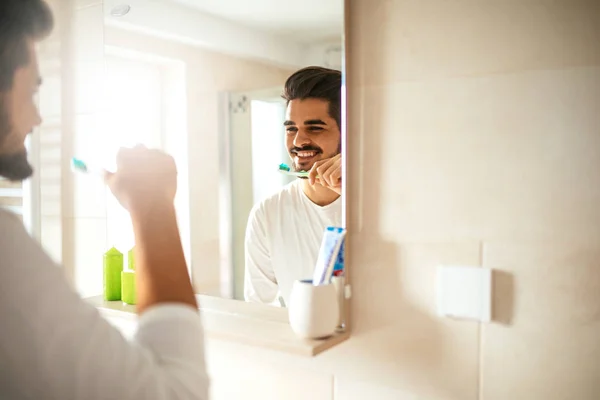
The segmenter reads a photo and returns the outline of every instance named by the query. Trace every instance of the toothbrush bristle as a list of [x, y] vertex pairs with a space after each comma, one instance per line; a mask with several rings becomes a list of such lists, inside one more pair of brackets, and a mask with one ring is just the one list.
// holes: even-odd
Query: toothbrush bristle
[[72, 167], [77, 170], [84, 172], [87, 172], [88, 170], [87, 165], [83, 161], [76, 158], [72, 158]]
[[283, 163], [279, 165], [279, 169], [283, 171], [287, 171], [289, 172], [291, 170], [289, 166], [286, 164]]

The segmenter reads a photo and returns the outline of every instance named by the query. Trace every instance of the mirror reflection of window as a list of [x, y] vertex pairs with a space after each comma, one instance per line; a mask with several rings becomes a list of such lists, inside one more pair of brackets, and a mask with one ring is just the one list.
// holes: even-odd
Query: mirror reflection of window
[[[184, 122], [186, 117], [185, 102], [185, 79], [177, 64], [171, 65], [164, 61], [153, 61], [152, 55], [124, 55], [108, 54], [105, 59], [106, 73], [105, 102], [103, 128], [104, 141], [100, 157], [102, 166], [109, 168], [114, 167], [116, 153], [120, 147], [128, 147], [141, 144], [149, 148], [161, 149], [174, 156], [178, 165], [179, 174], [176, 204], [188, 266], [190, 261], [187, 167], [187, 158], [184, 154], [187, 150], [186, 126]], [[134, 237], [129, 214], [117, 201], [114, 196], [107, 190], [107, 245], [116, 247], [124, 253], [134, 246]]]
[[[288, 162], [289, 157], [285, 148], [285, 138], [282, 122], [285, 118], [286, 104], [279, 95], [281, 88], [273, 88], [272, 90], [249, 92], [232, 96], [233, 101], [250, 105], [246, 107], [238, 107], [229, 115], [231, 132], [232, 172], [231, 186], [233, 215], [225, 217], [232, 220], [233, 241], [232, 255], [233, 259], [234, 299], [243, 300], [244, 276], [245, 265], [243, 245], [249, 213], [253, 206], [279, 190], [285, 185], [291, 182], [296, 178], [278, 173], [277, 166], [283, 162]], [[227, 270], [232, 267], [227, 264], [223, 267]]]
[[[162, 78], [163, 73], [160, 66], [138, 60], [108, 55], [105, 59], [106, 65], [106, 105], [105, 111], [108, 118], [105, 119], [105, 164], [114, 165], [115, 152], [119, 147], [140, 144], [153, 148], [164, 148], [161, 129], [163, 112], [161, 102]], [[108, 193], [107, 198], [107, 234], [110, 247], [113, 245], [123, 252], [134, 246], [134, 242], [132, 229], [129, 214], [121, 207], [112, 194]]]
[[293, 181], [293, 177], [276, 173], [276, 169], [279, 164], [287, 161], [288, 157], [285, 147], [282, 123], [285, 117], [285, 104], [282, 99], [270, 101], [252, 100], [250, 109], [251, 117], [252, 162], [252, 175], [253, 203], [256, 204], [285, 185]]

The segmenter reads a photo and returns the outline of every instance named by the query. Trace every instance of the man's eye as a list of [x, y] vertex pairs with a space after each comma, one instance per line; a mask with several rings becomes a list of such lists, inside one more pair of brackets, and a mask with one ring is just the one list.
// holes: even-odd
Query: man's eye
[[321, 127], [312, 127], [308, 128], [310, 130], [308, 131], [314, 132], [318, 132], [323, 130], [323, 128]]
[[290, 133], [295, 133], [297, 132], [297, 128], [295, 128], [289, 127], [291, 128], [287, 128], [286, 131], [287, 133], [292, 134]]

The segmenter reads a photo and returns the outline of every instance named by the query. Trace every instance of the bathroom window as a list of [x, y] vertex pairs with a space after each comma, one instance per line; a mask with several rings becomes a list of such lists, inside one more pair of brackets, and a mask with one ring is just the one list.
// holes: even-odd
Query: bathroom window
[[[106, 98], [104, 128], [105, 142], [107, 147], [105, 165], [110, 168], [114, 166], [114, 159], [119, 148], [142, 144], [152, 148], [163, 148], [162, 135], [162, 122], [163, 112], [161, 103], [162, 79], [163, 73], [160, 66], [137, 60], [107, 55], [105, 59], [106, 65]], [[107, 195], [107, 234], [108, 246], [114, 246], [124, 253], [133, 246], [133, 236], [130, 218], [127, 213], [110, 192]]]
[[282, 122], [285, 118], [286, 105], [282, 99], [252, 100], [250, 109], [251, 117], [252, 176], [253, 200], [254, 204], [258, 203], [294, 179], [293, 177], [273, 173], [274, 167], [288, 159]]
[[[142, 144], [150, 148], [158, 148], [174, 156], [178, 164], [179, 175], [178, 192], [176, 203], [184, 247], [189, 264], [189, 223], [183, 221], [189, 214], [187, 171], [187, 153], [182, 153], [182, 149], [187, 149], [187, 135], [185, 97], [185, 78], [182, 66], [174, 62], [154, 59], [147, 55], [124, 55], [107, 53], [106, 60], [105, 114], [103, 130], [106, 144], [104, 165], [109, 168], [114, 167], [116, 153], [119, 148]], [[128, 212], [121, 206], [111, 193], [107, 190], [107, 247], [115, 247], [125, 254], [134, 244], [134, 239], [131, 222]]]

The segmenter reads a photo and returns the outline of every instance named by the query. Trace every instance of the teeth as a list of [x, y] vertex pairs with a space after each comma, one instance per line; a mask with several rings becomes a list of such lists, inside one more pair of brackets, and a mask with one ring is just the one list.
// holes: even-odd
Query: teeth
[[300, 157], [311, 157], [315, 155], [315, 152], [313, 151], [311, 152], [299, 152], [296, 154]]

